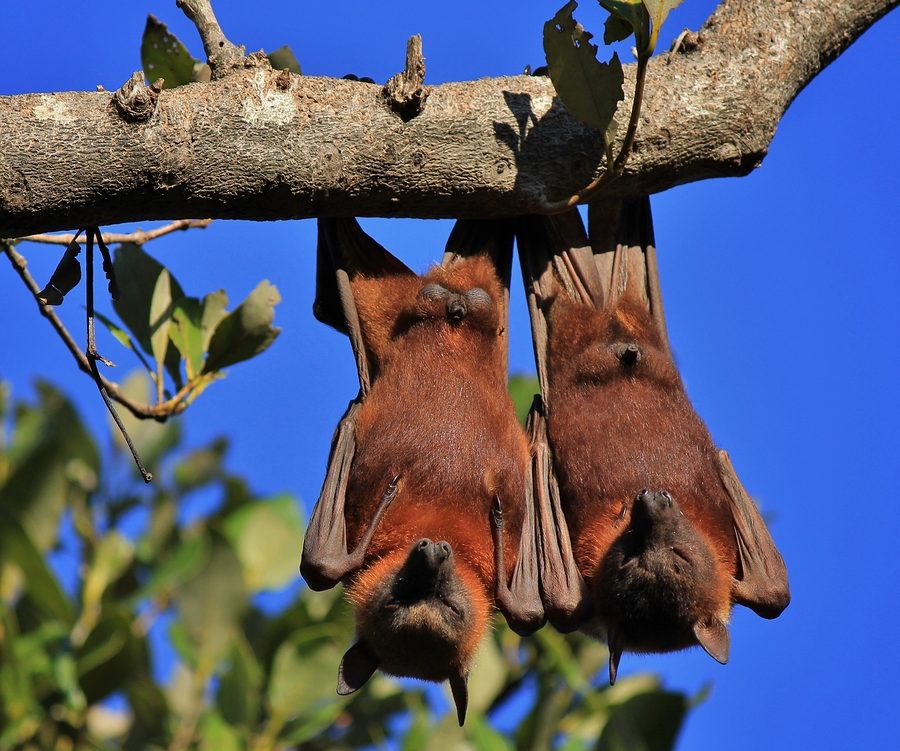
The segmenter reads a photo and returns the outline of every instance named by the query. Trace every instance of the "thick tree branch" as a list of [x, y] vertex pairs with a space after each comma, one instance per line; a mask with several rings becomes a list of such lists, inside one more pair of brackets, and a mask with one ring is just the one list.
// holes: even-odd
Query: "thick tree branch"
[[[384, 101], [377, 86], [343, 80], [293, 76], [260, 68], [236, 69], [220, 80], [162, 91], [147, 122], [125, 122], [105, 92], [0, 97], [0, 237], [81, 226], [184, 216], [282, 220], [320, 215], [491, 216], [527, 213], [572, 194], [589, 182], [603, 163], [600, 136], [572, 119], [554, 97], [550, 80], [523, 76], [435, 86], [420, 114], [405, 123]], [[681, 183], [712, 177], [746, 174], [763, 160], [779, 119], [795, 96], [819, 71], [900, 0], [818, 0], [814, 2], [746, 2], [725, 0], [699, 33], [688, 35], [677, 54], [655, 58], [650, 64], [641, 123], [625, 173], [609, 186], [617, 195], [656, 192]], [[629, 66], [627, 89], [633, 84], [634, 66]], [[631, 110], [628, 95], [621, 111]]]

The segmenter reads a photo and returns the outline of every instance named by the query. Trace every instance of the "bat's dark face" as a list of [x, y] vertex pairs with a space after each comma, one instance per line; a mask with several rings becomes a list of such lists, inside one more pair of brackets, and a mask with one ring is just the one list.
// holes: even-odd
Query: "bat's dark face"
[[728, 580], [723, 581], [713, 551], [684, 515], [673, 497], [666, 491], [641, 490], [633, 500], [629, 525], [624, 533], [615, 541], [602, 561], [593, 586], [596, 612], [606, 625], [608, 641], [616, 662], [621, 650], [658, 652], [675, 650], [698, 644], [722, 663], [727, 659], [728, 637], [725, 625], [730, 608]]
[[[351, 596], [357, 607], [358, 632], [377, 659], [379, 669], [391, 674], [442, 682], [467, 664], [483, 632], [487, 618], [487, 606], [471, 595], [472, 588], [458, 571], [450, 544], [423, 539], [414, 544], [401, 564], [392, 571], [380, 571], [377, 578], [364, 575], [366, 581], [361, 588], [355, 586]], [[362, 591], [366, 592], [364, 599], [359, 598]]]
[[421, 321], [444, 321], [454, 328], [466, 326], [487, 331], [496, 331], [499, 319], [495, 304], [489, 293], [480, 287], [475, 287], [463, 290], [453, 290], [433, 282], [422, 287], [417, 296], [416, 315]]

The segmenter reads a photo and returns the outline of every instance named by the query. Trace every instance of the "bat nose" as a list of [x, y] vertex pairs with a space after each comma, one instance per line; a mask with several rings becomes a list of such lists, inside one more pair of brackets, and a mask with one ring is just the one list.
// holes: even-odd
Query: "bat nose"
[[416, 559], [420, 565], [430, 569], [438, 569], [452, 556], [452, 549], [449, 543], [445, 541], [434, 542], [426, 537], [418, 541], [415, 545], [409, 560]]
[[649, 517], [656, 517], [677, 506], [672, 496], [667, 490], [657, 491], [652, 491], [648, 489], [643, 489], [635, 496], [635, 512], [642, 512]]
[[467, 313], [467, 306], [462, 296], [456, 295], [448, 304], [448, 316], [451, 323], [455, 325], [460, 323]]

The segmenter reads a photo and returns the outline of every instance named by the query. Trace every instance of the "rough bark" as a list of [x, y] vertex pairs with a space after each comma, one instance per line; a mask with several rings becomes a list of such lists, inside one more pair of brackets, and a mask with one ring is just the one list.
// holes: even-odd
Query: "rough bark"
[[[274, 219], [350, 215], [437, 217], [513, 215], [539, 211], [546, 203], [575, 193], [602, 168], [599, 136], [570, 117], [556, 98], [549, 79], [521, 76], [433, 86], [421, 113], [406, 122], [387, 104], [380, 86], [344, 80], [297, 76], [269, 69], [252, 55], [221, 79], [160, 92], [151, 117], [142, 121], [125, 119], [108, 91], [0, 97], [0, 236], [14, 237], [49, 230], [171, 217]], [[617, 194], [650, 193], [702, 178], [745, 175], [762, 161], [780, 118], [794, 97], [814, 76], [900, 0], [819, 0], [807, 2], [725, 0], [697, 34], [688, 34], [678, 52], [651, 61], [641, 123], [626, 172], [608, 188]], [[634, 66], [628, 66], [624, 107], [628, 107]]]

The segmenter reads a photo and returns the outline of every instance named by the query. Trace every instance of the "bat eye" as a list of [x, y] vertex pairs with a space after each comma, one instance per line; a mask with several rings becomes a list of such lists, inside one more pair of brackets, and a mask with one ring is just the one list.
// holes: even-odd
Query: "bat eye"
[[448, 290], [440, 285], [439, 284], [431, 283], [423, 287], [418, 294], [419, 299], [428, 301], [441, 300], [445, 298], [450, 294]]
[[492, 306], [493, 302], [489, 294], [484, 290], [480, 288], [474, 288], [467, 290], [463, 296], [470, 307], [482, 307], [489, 308]]
[[662, 490], [662, 494], [665, 499], [671, 503], [674, 500], [669, 492], [664, 490], [663, 492]]

